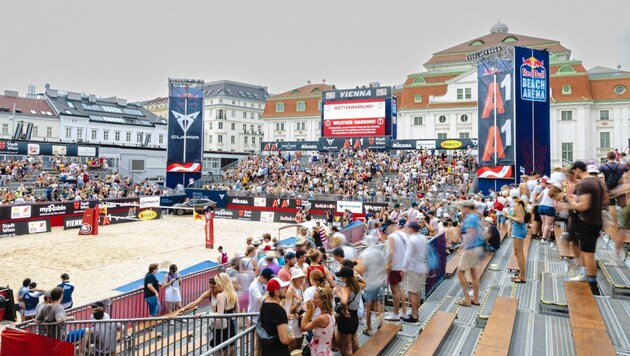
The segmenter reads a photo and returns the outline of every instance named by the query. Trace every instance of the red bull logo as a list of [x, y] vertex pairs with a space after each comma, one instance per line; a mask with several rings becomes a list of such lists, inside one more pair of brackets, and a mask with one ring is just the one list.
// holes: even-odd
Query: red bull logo
[[547, 91], [548, 91], [547, 70], [543, 61], [538, 59], [534, 55], [522, 59], [522, 63], [520, 67], [520, 92], [522, 100], [544, 102], [546, 102], [548, 98]]

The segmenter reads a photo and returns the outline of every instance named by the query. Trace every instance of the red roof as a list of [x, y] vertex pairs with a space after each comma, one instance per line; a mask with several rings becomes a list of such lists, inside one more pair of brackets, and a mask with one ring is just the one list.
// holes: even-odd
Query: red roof
[[0, 110], [3, 112], [13, 113], [14, 103], [15, 105], [16, 115], [45, 117], [57, 117], [57, 115], [53, 109], [45, 99], [37, 99], [0, 95]]

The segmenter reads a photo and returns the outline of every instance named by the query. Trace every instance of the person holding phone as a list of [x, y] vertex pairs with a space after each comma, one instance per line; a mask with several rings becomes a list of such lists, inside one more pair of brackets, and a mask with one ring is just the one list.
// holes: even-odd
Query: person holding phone
[[[183, 308], [181, 304], [182, 300], [180, 288], [181, 278], [178, 272], [178, 267], [174, 264], [169, 265], [169, 272], [164, 276], [163, 285], [165, 288], [165, 301], [168, 314], [174, 311]], [[168, 322], [173, 326], [173, 319]]]

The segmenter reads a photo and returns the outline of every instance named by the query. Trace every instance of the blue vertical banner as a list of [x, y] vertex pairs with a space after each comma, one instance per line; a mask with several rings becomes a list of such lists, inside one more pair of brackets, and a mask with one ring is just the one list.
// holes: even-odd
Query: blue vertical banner
[[497, 58], [486, 60], [479, 64], [478, 69], [478, 125], [479, 135], [478, 139], [479, 161], [479, 166], [509, 166], [514, 164], [514, 139], [513, 134], [514, 126], [514, 109], [512, 97], [513, 81], [513, 61]]
[[179, 184], [187, 186], [201, 177], [203, 148], [203, 88], [204, 82], [201, 80], [169, 79], [168, 145], [167, 145], [166, 187], [174, 188]]
[[549, 52], [534, 49], [515, 46], [515, 99], [514, 104], [516, 115], [516, 122], [515, 127], [517, 148], [516, 153], [516, 175], [528, 174], [534, 170], [542, 172], [549, 175], [551, 170], [550, 133], [549, 64]]

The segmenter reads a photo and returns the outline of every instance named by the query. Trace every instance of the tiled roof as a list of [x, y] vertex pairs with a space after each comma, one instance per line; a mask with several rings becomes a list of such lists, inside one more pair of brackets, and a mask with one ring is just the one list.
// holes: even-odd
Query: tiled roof
[[[398, 94], [398, 106], [400, 110], [423, 109], [428, 107], [430, 96], [442, 96], [446, 94], [447, 90], [447, 84], [442, 85], [422, 86], [405, 88], [402, 92]], [[420, 94], [422, 98], [422, 102], [415, 102], [415, 98], [416, 94]]]
[[[593, 100], [589, 83], [588, 77], [584, 75], [574, 75], [572, 76], [558, 76], [550, 78], [550, 85], [552, 96], [552, 102], [564, 102], [585, 101], [589, 101]], [[566, 85], [571, 85], [571, 94], [562, 94], [562, 88]]]
[[[311, 84], [290, 90], [272, 97], [268, 99], [262, 116], [263, 119], [291, 117], [320, 116], [321, 112], [319, 108], [319, 103], [322, 97], [322, 92], [331, 90], [335, 90], [333, 86], [323, 83], [318, 84]], [[302, 100], [305, 104], [305, 111], [297, 111], [297, 103]], [[284, 112], [276, 112], [276, 105], [280, 102], [284, 103]]]
[[277, 95], [271, 98], [275, 100], [283, 99], [288, 97], [303, 96], [317, 96], [321, 97], [321, 92], [325, 91], [334, 90], [333, 86], [323, 83], [317, 84], [310, 84], [297, 88], [293, 89]]
[[[590, 81], [591, 87], [591, 91], [596, 101], [597, 100], [630, 100], [630, 78], [610, 78], [612, 79], [592, 80]], [[623, 85], [626, 89], [625, 93], [619, 94], [615, 93], [614, 88], [619, 85]]]
[[269, 94], [266, 87], [237, 82], [226, 80], [220, 80], [222, 81], [209, 82], [204, 85], [204, 97], [213, 97], [218, 96], [234, 98], [236, 99], [263, 102], [269, 97]]
[[12, 114], [14, 105], [15, 103], [16, 115], [21, 115], [35, 117], [58, 117], [54, 110], [45, 99], [37, 99], [0, 95], [0, 112], [7, 112]]
[[138, 102], [137, 104], [144, 107], [151, 106], [151, 105], [166, 104], [168, 103], [168, 97], [158, 97], [156, 98], [144, 101]]

